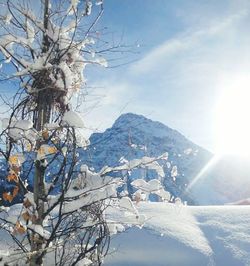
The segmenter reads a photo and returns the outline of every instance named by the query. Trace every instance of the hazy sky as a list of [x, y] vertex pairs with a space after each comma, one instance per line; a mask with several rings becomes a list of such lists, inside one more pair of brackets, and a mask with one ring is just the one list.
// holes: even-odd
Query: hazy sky
[[100, 106], [85, 115], [87, 125], [96, 127], [102, 130], [112, 125], [113, 121], [123, 112], [134, 112], [162, 122], [171, 127], [176, 129], [195, 142], [211, 150], [215, 150], [214, 143], [214, 135], [215, 119], [219, 96], [226, 86], [232, 82], [236, 85], [239, 78], [243, 76], [246, 82], [250, 82], [250, 36], [249, 32], [250, 16], [250, 1], [210, 0], [211, 1], [196, 0], [106, 0], [104, 15], [99, 25], [105, 25], [117, 41], [122, 35], [124, 44], [139, 44], [138, 47], [134, 46], [133, 50], [138, 55], [125, 54], [124, 62], [137, 58], [136, 62], [114, 69], [89, 68], [87, 72], [89, 85], [100, 87], [90, 90], [90, 94], [105, 95], [100, 101]]

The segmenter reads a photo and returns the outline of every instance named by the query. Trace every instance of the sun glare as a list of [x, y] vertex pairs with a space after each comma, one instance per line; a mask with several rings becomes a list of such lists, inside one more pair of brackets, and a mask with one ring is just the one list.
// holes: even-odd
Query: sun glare
[[231, 82], [231, 84], [224, 84], [224, 87], [218, 101], [215, 113], [215, 131], [216, 153], [221, 154], [239, 155], [244, 156], [250, 155], [250, 80], [240, 78]]

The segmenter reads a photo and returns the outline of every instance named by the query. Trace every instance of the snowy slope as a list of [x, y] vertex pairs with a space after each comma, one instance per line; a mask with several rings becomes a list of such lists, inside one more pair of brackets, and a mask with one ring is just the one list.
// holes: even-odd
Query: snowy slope
[[[250, 206], [188, 206], [165, 203], [140, 202], [138, 206], [140, 215], [146, 216], [144, 227], [132, 227], [123, 232], [118, 235], [114, 235], [111, 240], [111, 245], [108, 256], [105, 260], [104, 266], [208, 266], [245, 266], [250, 265]], [[8, 257], [8, 251], [11, 250], [11, 239], [1, 231], [0, 256], [4, 256], [6, 260], [10, 259], [14, 261], [14, 257]], [[119, 217], [119, 213], [113, 212], [108, 210], [107, 215], [112, 216], [114, 223], [118, 217], [118, 222], [123, 222]], [[45, 265], [52, 266], [49, 254], [47, 258]]]
[[[182, 198], [190, 203], [194, 203], [195, 199], [185, 193], [186, 184], [198, 173], [211, 157], [211, 153], [202, 148], [190, 141], [177, 131], [170, 128], [159, 122], [153, 121], [143, 116], [130, 113], [121, 115], [114, 123], [113, 126], [102, 133], [94, 133], [90, 138], [91, 145], [86, 151], [82, 152], [82, 158], [88, 162], [88, 164], [99, 170], [105, 165], [116, 166], [121, 158], [129, 160], [146, 156], [156, 157], [168, 151], [169, 156], [168, 165], [164, 165], [164, 169], [166, 177], [163, 182], [168, 191], [174, 195]], [[132, 174], [132, 178], [144, 178], [148, 180], [155, 177], [153, 173], [149, 172], [137, 171]], [[175, 182], [171, 177], [171, 171], [176, 165], [178, 170], [178, 175]]]
[[166, 265], [177, 266], [184, 265], [201, 266], [205, 265], [232, 266], [250, 265], [250, 207], [234, 206], [194, 206], [190, 207], [181, 205], [174, 205], [163, 203], [142, 203], [139, 208], [141, 213], [147, 216], [147, 220], [143, 229], [133, 228], [124, 233], [114, 237], [112, 245], [117, 251], [113, 251], [104, 265], [109, 266], [113, 265], [122, 266], [135, 265], [133, 266], [152, 265], [161, 266]]
[[[250, 158], [243, 159], [230, 157], [220, 158], [213, 162], [213, 154], [192, 142], [178, 132], [159, 122], [151, 120], [143, 116], [130, 113], [121, 115], [114, 123], [113, 126], [102, 133], [94, 133], [90, 138], [91, 145], [86, 151], [82, 152], [82, 159], [86, 161], [97, 170], [101, 169], [105, 165], [109, 165], [114, 166], [118, 164], [120, 159], [123, 158], [130, 160], [144, 156], [151, 156], [156, 157], [163, 153], [168, 152], [171, 166], [164, 165], [164, 169], [166, 178], [163, 181], [166, 189], [176, 196], [180, 197], [188, 202], [188, 204], [206, 205], [227, 203], [250, 197], [250, 180], [249, 176], [250, 170]], [[132, 178], [143, 178], [147, 180], [155, 177], [153, 173], [142, 171], [136, 171], [132, 174]], [[199, 173], [202, 173], [198, 182], [187, 192], [186, 188]], [[175, 181], [170, 177], [173, 166], [177, 166], [178, 174]]]

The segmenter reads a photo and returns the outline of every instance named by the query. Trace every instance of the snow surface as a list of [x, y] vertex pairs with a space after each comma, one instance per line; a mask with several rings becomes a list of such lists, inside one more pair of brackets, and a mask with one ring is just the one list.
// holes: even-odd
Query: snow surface
[[190, 265], [194, 266], [217, 265], [237, 266], [250, 265], [250, 206], [191, 206], [177, 205], [166, 203], [145, 203], [139, 203], [139, 213], [146, 216], [146, 220], [143, 229], [129, 229], [126, 234], [121, 234], [113, 239], [112, 248], [118, 248], [117, 252], [113, 250], [111, 254], [107, 259], [105, 265], [109, 266], [114, 265], [118, 266], [137, 265], [163, 265]]
[[[222, 266], [237, 266], [250, 265], [250, 206], [189, 206], [173, 204], [163, 202], [159, 203], [141, 202], [137, 205], [139, 213], [139, 217], [131, 212], [129, 213], [120, 210], [120, 215], [117, 211], [111, 210], [107, 211], [107, 215], [109, 220], [109, 227], [112, 234], [123, 231], [124, 227], [121, 223], [135, 225], [139, 225], [127, 229], [126, 232], [113, 236], [111, 243], [110, 255], [106, 259], [104, 265], [109, 266], [153, 266], [151, 265], [160, 266], [172, 265], [185, 266], [189, 265], [196, 266], [211, 266], [215, 265]], [[10, 240], [1, 230], [0, 255], [7, 259]], [[16, 217], [17, 212], [20, 213], [21, 204], [9, 211], [10, 219]], [[127, 208], [130, 202], [126, 200], [120, 204]], [[35, 230], [43, 234], [47, 232], [36, 227]], [[48, 261], [46, 261], [46, 265], [51, 266]], [[140, 226], [144, 223], [143, 227]]]

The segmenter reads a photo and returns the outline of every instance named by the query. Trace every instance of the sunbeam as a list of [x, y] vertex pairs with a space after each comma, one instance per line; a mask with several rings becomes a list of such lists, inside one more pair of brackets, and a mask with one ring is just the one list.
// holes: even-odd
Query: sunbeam
[[199, 180], [203, 178], [206, 173], [213, 167], [215, 166], [220, 159], [222, 157], [219, 155], [214, 155], [209, 161], [200, 171], [192, 180], [188, 186], [187, 185], [186, 192], [190, 191], [190, 190]]

